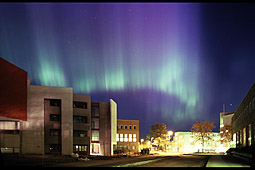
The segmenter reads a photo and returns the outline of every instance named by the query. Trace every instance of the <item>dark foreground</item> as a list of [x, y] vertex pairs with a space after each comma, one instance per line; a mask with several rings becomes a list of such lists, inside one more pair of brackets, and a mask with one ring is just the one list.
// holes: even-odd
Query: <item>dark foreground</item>
[[25, 166], [48, 167], [251, 167], [248, 163], [231, 156], [223, 155], [218, 155], [196, 154], [180, 154], [176, 155], [150, 155], [131, 157], [101, 157], [90, 159], [77, 160], [77, 158], [73, 158], [61, 156], [15, 156], [17, 157], [5, 156], [4, 159], [4, 164], [6, 167], [11, 166]]

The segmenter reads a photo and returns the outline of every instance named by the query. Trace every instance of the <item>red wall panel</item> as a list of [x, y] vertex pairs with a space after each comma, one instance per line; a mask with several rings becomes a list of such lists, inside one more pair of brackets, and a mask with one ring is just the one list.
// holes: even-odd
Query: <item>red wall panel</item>
[[0, 58], [0, 116], [17, 119], [26, 121], [27, 119], [27, 72], [16, 66], [10, 63], [2, 58]]

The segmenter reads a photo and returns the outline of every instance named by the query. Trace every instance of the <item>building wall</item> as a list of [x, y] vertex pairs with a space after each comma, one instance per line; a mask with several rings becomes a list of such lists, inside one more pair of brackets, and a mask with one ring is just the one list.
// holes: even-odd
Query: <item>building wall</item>
[[26, 120], [27, 118], [27, 72], [12, 64], [0, 57], [0, 77], [1, 81], [0, 88], [0, 116], [5, 117], [22, 120]]
[[[73, 131], [78, 133], [73, 135], [73, 152], [78, 153], [81, 155], [88, 155], [90, 152], [90, 146], [91, 126], [91, 98], [89, 95], [75, 94], [73, 96], [73, 101], [76, 102], [82, 102], [86, 104], [86, 106], [85, 108], [81, 108], [74, 106], [73, 107], [73, 116], [77, 116], [75, 117], [78, 119], [76, 122], [74, 119], [73, 127]], [[80, 118], [86, 118], [86, 120], [83, 120], [79, 121], [79, 117]], [[81, 135], [77, 135], [79, 132], [80, 134]]]
[[245, 147], [255, 143], [255, 81], [252, 86], [249, 90], [245, 97], [238, 108], [234, 114], [232, 118], [232, 126], [233, 140], [236, 141], [236, 147]]
[[[139, 152], [139, 144], [138, 146], [139, 138], [139, 120], [122, 120], [118, 119], [117, 122], [117, 143], [117, 150], [123, 150], [126, 152]], [[134, 130], [134, 126], [136, 127]]]
[[114, 148], [116, 148], [117, 144], [116, 138], [117, 130], [117, 105], [115, 101], [111, 99], [110, 100], [110, 104], [111, 120], [111, 155], [113, 155]]
[[73, 104], [72, 106], [73, 97], [72, 88], [60, 87], [56, 87], [40, 86], [30, 85], [28, 88], [28, 114], [27, 121], [22, 123], [22, 153], [27, 154], [25, 153], [34, 154], [44, 154], [45, 150], [44, 145], [45, 145], [44, 132], [44, 112], [45, 108], [44, 99], [57, 99], [61, 100], [61, 142], [61, 154], [66, 155], [70, 155], [73, 150], [73, 119]]

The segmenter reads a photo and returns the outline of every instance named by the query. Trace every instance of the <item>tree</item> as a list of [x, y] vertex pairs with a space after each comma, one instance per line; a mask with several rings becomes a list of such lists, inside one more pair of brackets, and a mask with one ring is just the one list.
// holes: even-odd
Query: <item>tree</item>
[[204, 146], [205, 140], [211, 140], [212, 129], [216, 127], [212, 124], [215, 122], [204, 121], [206, 122], [200, 122], [196, 121], [195, 125], [194, 123], [191, 129], [192, 134], [196, 135], [195, 136], [195, 138], [194, 142], [200, 141], [202, 144], [202, 152], [204, 152]]
[[230, 143], [232, 139], [232, 126], [230, 125], [223, 125], [225, 126], [221, 128], [221, 132], [220, 135], [221, 139], [221, 143], [226, 143], [229, 147], [230, 145]]
[[166, 145], [167, 133], [167, 128], [165, 124], [164, 123], [158, 124], [160, 123], [156, 122], [155, 125], [151, 125], [150, 129], [150, 133], [148, 134], [149, 138], [153, 140], [158, 144], [158, 148], [162, 148], [161, 149]]

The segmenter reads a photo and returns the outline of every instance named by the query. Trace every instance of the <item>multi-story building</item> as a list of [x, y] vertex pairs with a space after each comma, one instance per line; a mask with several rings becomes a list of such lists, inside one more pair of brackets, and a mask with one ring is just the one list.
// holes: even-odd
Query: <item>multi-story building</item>
[[139, 152], [139, 143], [138, 145], [139, 139], [139, 120], [122, 120], [118, 119], [117, 122], [117, 134], [116, 138], [117, 144], [117, 150], [124, 150], [124, 152], [134, 153]]
[[[0, 135], [1, 137], [0, 144], [2, 152], [12, 152], [26, 154], [56, 154], [69, 155], [74, 152], [86, 155], [90, 154], [99, 155], [112, 155], [115, 144], [116, 146], [117, 122], [117, 105], [111, 98], [109, 103], [105, 102], [91, 102], [91, 99], [89, 95], [77, 94], [73, 94], [73, 89], [70, 87], [57, 87], [30, 85], [30, 79], [23, 76], [22, 81], [26, 80], [25, 87], [20, 85], [21, 83], [15, 81], [15, 78], [13, 81], [17, 85], [19, 90], [25, 90], [28, 95], [24, 95], [20, 103], [10, 102], [6, 104], [1, 104], [1, 108], [7, 112], [6, 107], [17, 108], [20, 110], [21, 116], [17, 110], [15, 114], [6, 114], [10, 117], [7, 117], [5, 113], [0, 113]], [[1, 101], [8, 95], [9, 86], [3, 86], [7, 92], [0, 94]], [[16, 68], [1, 58], [0, 65]], [[4, 69], [2, 74], [9, 75], [13, 69]], [[25, 115], [23, 111], [24, 106], [27, 108]], [[19, 68], [18, 72], [25, 72]], [[13, 95], [20, 94], [19, 91]], [[26, 99], [26, 102], [21, 103]], [[10, 83], [11, 81], [6, 82]]]
[[233, 140], [236, 145], [237, 148], [245, 147], [249, 147], [253, 144], [255, 143], [255, 81], [252, 86], [249, 90], [245, 97], [238, 108], [237, 109], [232, 118], [232, 128]]
[[195, 152], [202, 152], [202, 148], [205, 152], [220, 152], [220, 138], [219, 133], [213, 132], [210, 134], [211, 140], [205, 140], [204, 145], [200, 142], [202, 141], [196, 141], [196, 138], [192, 132], [175, 132], [173, 140], [174, 141], [173, 143], [172, 150], [176, 152], [186, 152], [190, 153]]

